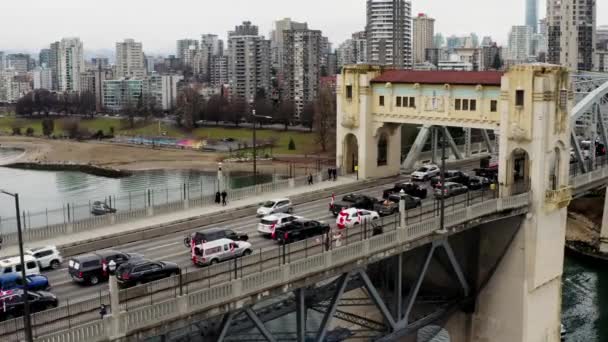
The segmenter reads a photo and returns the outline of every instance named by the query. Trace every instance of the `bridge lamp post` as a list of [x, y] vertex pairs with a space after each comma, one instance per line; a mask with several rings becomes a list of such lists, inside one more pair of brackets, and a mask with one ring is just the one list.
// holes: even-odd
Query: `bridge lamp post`
[[[20, 255], [21, 271], [21, 275], [25, 285], [27, 284], [26, 277], [26, 267], [24, 255], [23, 241], [21, 223], [20, 215], [19, 198], [19, 193], [13, 193], [0, 189], [0, 193], [13, 197], [15, 201], [16, 217], [18, 235], [19, 251]], [[28, 342], [33, 342], [32, 331], [30, 313], [30, 308], [28, 298], [28, 293], [27, 286], [23, 286], [24, 304], [24, 320], [25, 340]]]
[[[266, 119], [268, 120], [273, 119], [269, 116], [256, 115], [256, 110], [252, 108], [252, 111], [250, 115], [253, 119], [253, 164], [254, 182], [254, 186], [257, 185], [257, 139], [256, 132], [257, 120], [255, 119]], [[251, 101], [252, 107], [253, 105], [253, 101]]]

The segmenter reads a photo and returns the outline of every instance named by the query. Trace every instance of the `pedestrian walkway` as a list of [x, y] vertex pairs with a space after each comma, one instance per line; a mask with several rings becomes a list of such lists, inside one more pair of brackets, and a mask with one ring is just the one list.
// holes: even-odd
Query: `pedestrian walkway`
[[[63, 235], [51, 239], [32, 242], [27, 242], [24, 248], [32, 248], [50, 245], [54, 245], [60, 248], [81, 243], [92, 242], [101, 238], [127, 234], [131, 232], [135, 232], [143, 229], [176, 223], [190, 219], [228, 212], [241, 208], [259, 204], [263, 200], [281, 197], [288, 197], [305, 194], [340, 186], [357, 183], [356, 179], [352, 177], [340, 177], [335, 181], [330, 181], [316, 182], [310, 185], [284, 189], [258, 196], [254, 196], [235, 201], [230, 201], [230, 193], [228, 193], [226, 206], [217, 205], [195, 208], [172, 212], [167, 214], [148, 217], [120, 224], [105, 226], [82, 232]], [[0, 251], [0, 258], [16, 255], [19, 253], [18, 245], [4, 246]]]

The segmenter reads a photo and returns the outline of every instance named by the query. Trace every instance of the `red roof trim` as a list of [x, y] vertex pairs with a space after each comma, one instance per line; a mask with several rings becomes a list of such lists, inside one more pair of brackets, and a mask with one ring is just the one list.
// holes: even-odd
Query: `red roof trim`
[[443, 84], [466, 85], [477, 85], [500, 86], [503, 72], [493, 71], [473, 72], [475, 71], [423, 71], [401, 70], [389, 70], [372, 80], [372, 83], [401, 83], [412, 84], [416, 83], [423, 84]]

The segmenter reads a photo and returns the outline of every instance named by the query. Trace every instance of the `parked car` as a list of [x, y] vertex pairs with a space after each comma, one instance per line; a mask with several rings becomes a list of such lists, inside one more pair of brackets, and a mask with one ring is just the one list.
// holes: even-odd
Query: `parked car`
[[192, 248], [192, 240], [196, 246], [197, 245], [213, 241], [220, 239], [228, 239], [236, 241], [248, 241], [249, 238], [247, 234], [243, 233], [239, 233], [229, 229], [217, 228], [212, 228], [214, 229], [209, 229], [202, 232], [197, 232], [193, 233], [189, 236], [184, 239], [184, 245], [188, 248]]
[[470, 191], [471, 190], [478, 190], [485, 189], [489, 188], [492, 183], [490, 179], [484, 177], [474, 176], [473, 176], [469, 178], [467, 185]]
[[339, 229], [345, 229], [354, 227], [354, 226], [363, 224], [370, 223], [381, 218], [378, 212], [361, 209], [353, 208], [349, 208], [341, 211], [338, 216], [336, 220], [336, 224]]
[[284, 199], [279, 199], [267, 201], [261, 204], [260, 208], [257, 211], [257, 216], [260, 217], [266, 216], [277, 213], [293, 213], [293, 206], [291, 200], [286, 198], [282, 198]]
[[438, 166], [433, 164], [429, 164], [423, 166], [419, 168], [414, 172], [411, 175], [412, 180], [417, 181], [426, 181], [439, 174], [440, 170]]
[[331, 207], [330, 205], [330, 210], [336, 218], [340, 212], [345, 209], [352, 208], [356, 208], [369, 210], [373, 210], [374, 206], [378, 199], [365, 195], [351, 194], [349, 195], [345, 195], [342, 199], [342, 201], [335, 202]]
[[112, 208], [104, 202], [103, 202], [98, 201], [94, 202], [91, 208], [91, 213], [96, 216], [100, 216], [108, 214], [115, 213], [117, 210], [114, 208]]
[[[11, 319], [23, 316], [24, 312], [24, 294], [23, 290], [12, 290], [4, 293], [0, 298], [0, 321]], [[50, 292], [42, 291], [37, 291], [29, 292], [28, 290], [28, 301], [30, 313], [34, 313], [57, 307], [59, 303], [57, 297]]]
[[[0, 274], [21, 274], [21, 264], [20, 257], [11, 257], [1, 260], [0, 261]], [[33, 256], [25, 254], [24, 259], [26, 266], [26, 275], [35, 275], [40, 274], [40, 268], [37, 261]]]
[[252, 247], [251, 243], [243, 241], [235, 241], [228, 239], [220, 239], [210, 242], [195, 246], [192, 257], [193, 263], [200, 266], [204, 266], [211, 265], [228, 260], [244, 256], [252, 255]]
[[20, 274], [5, 274], [0, 276], [0, 291], [4, 291], [16, 289], [23, 289], [25, 282], [27, 286], [28, 291], [46, 291], [50, 289], [50, 285], [47, 277], [42, 275], [30, 275], [26, 276], [26, 283]]
[[442, 194], [442, 189], [440, 188], [435, 189], [435, 197], [438, 198], [448, 198], [456, 196], [467, 193], [469, 191], [467, 187], [463, 184], [455, 183], [449, 182], [451, 183], [446, 183]]
[[[445, 173], [445, 182], [451, 182], [463, 184], [467, 184], [469, 180], [469, 175], [461, 171], [457, 170], [447, 170]], [[434, 187], [441, 186], [441, 176], [439, 175], [431, 178], [431, 186]]]
[[266, 236], [271, 236], [274, 232], [276, 228], [279, 228], [297, 219], [301, 219], [301, 217], [283, 213], [279, 213], [277, 214], [271, 215], [263, 217], [259, 223], [257, 230], [259, 234]]
[[492, 181], [496, 181], [498, 178], [499, 166], [498, 164], [495, 164], [491, 165], [486, 168], [482, 168], [474, 169], [475, 175], [478, 176], [487, 178], [491, 180]]
[[144, 259], [140, 259], [127, 262], [118, 267], [116, 271], [116, 277], [120, 287], [128, 287], [142, 284], [169, 277], [179, 275], [181, 271], [177, 264], [168, 262], [157, 262]]
[[330, 230], [330, 226], [323, 222], [312, 220], [298, 219], [283, 227], [275, 229], [275, 238], [279, 243], [288, 244], [296, 241], [303, 240], [328, 233]]
[[63, 259], [58, 249], [54, 246], [45, 246], [26, 250], [25, 254], [33, 256], [37, 261], [41, 269], [46, 269], [50, 268], [52, 269], [56, 269], [60, 267]]
[[[377, 212], [382, 216], [386, 216], [395, 214], [399, 212], [400, 195], [396, 194], [388, 196], [386, 200], [379, 201], [375, 204], [374, 209]], [[420, 198], [411, 196], [409, 195], [405, 195], [405, 209], [408, 210], [416, 208], [422, 205], [422, 202]]]
[[127, 262], [136, 260], [143, 259], [143, 255], [132, 253], [133, 254], [110, 250], [105, 251], [100, 251], [89, 254], [82, 255], [71, 258], [68, 263], [68, 271], [73, 281], [80, 283], [86, 283], [91, 285], [95, 285], [102, 281], [108, 280], [109, 275], [108, 265], [113, 260], [117, 268], [121, 265]]
[[399, 194], [402, 190], [408, 195], [422, 199], [426, 198], [428, 194], [428, 191], [426, 187], [421, 185], [410, 182], [404, 182], [402, 183], [396, 183], [394, 187], [383, 191], [383, 198], [386, 199], [393, 194]]

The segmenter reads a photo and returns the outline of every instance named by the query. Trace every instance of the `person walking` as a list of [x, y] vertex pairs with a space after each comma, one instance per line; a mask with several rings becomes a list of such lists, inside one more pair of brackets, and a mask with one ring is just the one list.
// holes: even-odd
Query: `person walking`
[[99, 314], [100, 312], [101, 319], [103, 319], [107, 314], [107, 309], [105, 304], [101, 304]]
[[333, 172], [332, 168], [328, 168], [328, 181], [331, 181], [332, 179], [332, 173], [333, 175], [332, 171]]
[[221, 194], [218, 190], [215, 195], [215, 203], [219, 205], [221, 202]]
[[308, 185], [313, 185], [313, 178], [312, 174], [309, 174], [308, 179]]
[[226, 190], [225, 190], [221, 193], [222, 201], [222, 205], [225, 206], [227, 205], [227, 200], [226, 202], [227, 194]]

